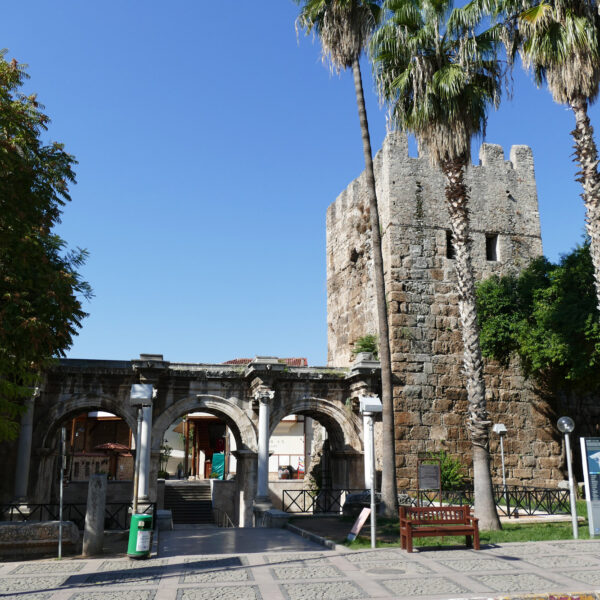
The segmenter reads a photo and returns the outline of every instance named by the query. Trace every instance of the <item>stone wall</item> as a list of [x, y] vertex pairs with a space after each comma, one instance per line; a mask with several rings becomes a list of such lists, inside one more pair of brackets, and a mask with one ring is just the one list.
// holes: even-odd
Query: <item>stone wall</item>
[[[466, 393], [462, 371], [462, 345], [455, 288], [454, 261], [448, 254], [449, 219], [445, 203], [443, 174], [432, 168], [428, 157], [409, 158], [406, 137], [401, 134], [389, 135], [375, 160], [380, 216], [383, 238], [393, 366], [398, 484], [401, 489], [416, 487], [417, 453], [444, 449], [470, 463], [471, 451], [466, 429]], [[470, 167], [465, 175], [471, 196], [472, 256], [477, 279], [520, 270], [542, 252], [538, 207], [532, 152], [527, 146], [513, 146], [507, 162], [501, 147], [485, 143], [480, 150], [480, 165]], [[354, 181], [327, 210], [328, 344], [328, 364], [338, 367], [349, 365], [353, 343], [363, 335], [377, 332], [367, 201], [364, 174]], [[508, 430], [505, 446], [509, 483], [547, 486], [563, 479], [560, 439], [555, 437], [551, 413], [521, 374], [517, 364], [504, 369], [494, 363], [487, 363], [485, 372], [489, 413], [493, 422], [503, 422]], [[496, 482], [501, 479], [497, 437], [491, 442]]]

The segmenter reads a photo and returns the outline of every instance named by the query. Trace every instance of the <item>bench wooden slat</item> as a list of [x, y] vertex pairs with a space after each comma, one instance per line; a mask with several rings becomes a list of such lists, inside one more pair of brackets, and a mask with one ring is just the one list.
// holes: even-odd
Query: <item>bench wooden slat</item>
[[400, 529], [401, 547], [409, 552], [413, 551], [412, 537], [453, 536], [465, 535], [467, 548], [474, 545], [476, 551], [480, 549], [478, 525], [478, 520], [471, 515], [471, 510], [469, 506], [445, 506], [441, 507], [400, 507]]

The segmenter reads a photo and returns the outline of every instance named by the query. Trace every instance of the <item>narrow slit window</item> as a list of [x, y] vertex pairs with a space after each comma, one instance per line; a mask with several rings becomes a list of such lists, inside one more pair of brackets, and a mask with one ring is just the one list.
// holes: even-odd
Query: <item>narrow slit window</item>
[[455, 252], [452, 240], [452, 234], [451, 230], [446, 230], [446, 257], [449, 259], [454, 259], [455, 257]]
[[486, 234], [486, 257], [487, 261], [498, 261], [498, 234]]

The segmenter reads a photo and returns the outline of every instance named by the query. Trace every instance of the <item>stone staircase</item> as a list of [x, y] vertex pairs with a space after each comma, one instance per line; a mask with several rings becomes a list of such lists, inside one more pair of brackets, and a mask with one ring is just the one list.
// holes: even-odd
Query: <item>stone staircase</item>
[[211, 493], [209, 481], [172, 481], [166, 480], [165, 485], [164, 508], [172, 511], [173, 522], [179, 524], [188, 524], [209, 523], [213, 523]]

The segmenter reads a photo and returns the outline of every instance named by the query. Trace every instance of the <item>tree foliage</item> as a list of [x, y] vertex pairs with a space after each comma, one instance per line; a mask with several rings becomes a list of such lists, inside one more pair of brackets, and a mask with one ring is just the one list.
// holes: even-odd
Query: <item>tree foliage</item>
[[67, 187], [74, 182], [73, 164], [77, 161], [58, 143], [45, 144], [41, 138], [48, 126], [49, 121], [35, 95], [26, 96], [19, 91], [28, 75], [16, 60], [6, 61], [4, 51], [0, 54], [0, 439], [14, 438], [18, 430], [16, 420], [21, 411], [24, 398], [30, 394], [39, 374], [54, 356], [62, 356], [72, 343], [72, 339], [86, 314], [82, 308], [81, 297], [91, 297], [91, 289], [78, 272], [86, 257], [84, 249], [68, 250], [65, 242], [51, 230], [60, 221], [61, 209], [70, 198]]
[[365, 352], [373, 354], [374, 358], [378, 360], [379, 354], [379, 346], [378, 339], [377, 335], [373, 334], [367, 334], [355, 340], [352, 350], [352, 354], [355, 356], [361, 353]]
[[566, 255], [556, 265], [543, 257], [536, 260], [518, 276], [493, 277], [480, 283], [477, 291], [483, 355], [507, 363], [514, 354], [519, 357], [526, 374], [555, 390], [591, 391], [600, 385], [600, 330], [594, 285], [594, 271], [589, 250], [589, 243], [585, 243]]

